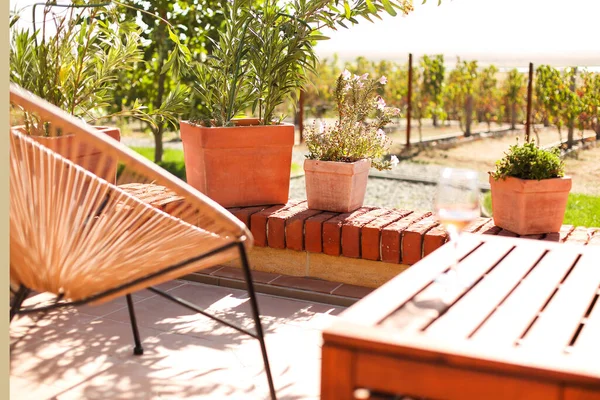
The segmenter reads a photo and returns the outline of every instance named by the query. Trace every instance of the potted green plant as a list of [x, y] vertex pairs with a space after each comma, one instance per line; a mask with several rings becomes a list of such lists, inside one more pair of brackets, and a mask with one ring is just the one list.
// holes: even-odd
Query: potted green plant
[[496, 170], [490, 174], [489, 180], [491, 188], [493, 220], [496, 225], [520, 235], [538, 234], [560, 231], [572, 182], [571, 178], [564, 175], [564, 164], [560, 157], [560, 148], [555, 148], [548, 150], [540, 148], [532, 142], [527, 142], [522, 145], [513, 145], [501, 160], [496, 163]]
[[[307, 72], [314, 71], [317, 60], [314, 48], [315, 41], [326, 39], [319, 31], [325, 27], [334, 28], [347, 22], [356, 23], [359, 16], [367, 18], [384, 10], [393, 15], [398, 9], [405, 13], [412, 9], [410, 1], [362, 1], [349, 3], [337, 0], [291, 1], [268, 0], [258, 3], [248, 0], [234, 0], [227, 5], [225, 23], [211, 55], [195, 67], [196, 92], [204, 106], [203, 112], [187, 121], [180, 122], [188, 183], [227, 207], [285, 203], [288, 199], [292, 149], [294, 144], [294, 126], [283, 122], [284, 116], [277, 114], [277, 108], [287, 99], [293, 99], [307, 80]], [[249, 108], [256, 118], [241, 118]]]
[[384, 99], [377, 93], [387, 81], [385, 76], [378, 79], [369, 78], [367, 73], [361, 76], [355, 75], [346, 70], [337, 79], [334, 95], [339, 118], [333, 126], [329, 127], [321, 125], [317, 130], [316, 125], [309, 129], [305, 139], [309, 152], [304, 163], [307, 199], [309, 208], [338, 212], [350, 212], [362, 206], [366, 191], [369, 169], [373, 167], [379, 170], [389, 169], [398, 163], [397, 156], [392, 156], [387, 160], [383, 159], [392, 141], [384, 134], [383, 127], [401, 112], [398, 108], [387, 107]]
[[[47, 3], [44, 7], [41, 29], [36, 29], [35, 20], [33, 29], [17, 28], [18, 14], [11, 22], [10, 77], [12, 82], [92, 125], [115, 140], [120, 140], [120, 130], [115, 127], [99, 125], [100, 121], [126, 116], [152, 121], [161, 118], [176, 124], [177, 117], [167, 106], [148, 114], [145, 107], [137, 103], [130, 109], [112, 113], [105, 112], [113, 101], [119, 72], [131, 69], [144, 60], [139, 45], [140, 28], [133, 21], [120, 21], [116, 7], [110, 7], [108, 3], [95, 5], [77, 4], [64, 5]], [[55, 150], [105, 179], [115, 180], [116, 160], [109, 161], [112, 167], [102, 171], [96, 170], [96, 162], [99, 158], [99, 150], [88, 146], [75, 146], [74, 136], [53, 130], [50, 124], [36, 116], [14, 110], [20, 125], [13, 128], [30, 135], [35, 140]], [[68, 8], [58, 12], [55, 7]]]

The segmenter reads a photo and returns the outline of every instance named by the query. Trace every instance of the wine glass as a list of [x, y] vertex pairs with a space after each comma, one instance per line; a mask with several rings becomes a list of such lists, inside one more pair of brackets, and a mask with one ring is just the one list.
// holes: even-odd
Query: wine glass
[[467, 169], [451, 168], [444, 168], [441, 173], [438, 183], [435, 199], [435, 210], [440, 223], [445, 227], [449, 234], [450, 244], [454, 248], [453, 253], [453, 264], [443, 278], [445, 285], [457, 285], [468, 286], [468, 283], [461, 281], [456, 267], [458, 263], [458, 253], [457, 246], [460, 233], [473, 221], [480, 216], [478, 175], [477, 171]]

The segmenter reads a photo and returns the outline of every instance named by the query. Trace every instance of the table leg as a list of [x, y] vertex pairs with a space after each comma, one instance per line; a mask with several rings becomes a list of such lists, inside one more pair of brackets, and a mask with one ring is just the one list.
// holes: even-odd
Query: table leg
[[353, 399], [354, 381], [354, 353], [348, 349], [324, 344], [322, 348], [321, 379], [321, 400], [330, 400]]

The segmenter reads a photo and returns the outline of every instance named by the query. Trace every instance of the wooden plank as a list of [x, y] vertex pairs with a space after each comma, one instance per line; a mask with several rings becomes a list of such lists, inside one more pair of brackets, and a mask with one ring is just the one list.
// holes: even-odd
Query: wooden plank
[[522, 341], [520, 347], [527, 351], [563, 352], [576, 331], [600, 285], [600, 270], [597, 259], [594, 254], [586, 254], [581, 257], [567, 278], [561, 285], [558, 291], [548, 304]]
[[323, 331], [323, 338], [325, 343], [373, 354], [384, 354], [390, 357], [398, 357], [436, 364], [442, 361], [454, 368], [498, 371], [498, 373], [509, 374], [528, 379], [564, 382], [573, 385], [578, 385], [600, 389], [600, 372], [595, 358], [594, 363], [583, 363], [579, 360], [553, 354], [540, 354], [535, 358], [527, 356], [515, 351], [507, 351], [506, 347], [491, 346], [484, 342], [479, 346], [468, 340], [446, 340], [434, 339], [419, 332], [399, 332], [381, 327], [368, 327], [337, 319], [334, 324]]
[[597, 389], [591, 389], [576, 387], [565, 387], [562, 399], [565, 400], [600, 400], [600, 390], [596, 388]]
[[[600, 359], [600, 346], [599, 342], [600, 334], [600, 298], [597, 298], [594, 305], [586, 319], [585, 323], [571, 350], [571, 356], [579, 358], [583, 357], [597, 363], [597, 360]], [[595, 294], [600, 295], [600, 286]]]
[[[559, 387], [548, 382], [524, 379], [519, 376], [504, 375], [472, 369], [454, 368], [446, 365], [442, 359], [437, 363], [427, 363], [408, 359], [387, 357], [381, 355], [366, 353], [358, 353], [356, 361], [356, 385], [381, 391], [408, 395], [419, 398], [429, 398], [451, 400], [507, 400], [559, 400], [561, 391]], [[339, 399], [346, 398], [339, 395]]]
[[526, 246], [520, 246], [516, 248], [477, 285], [473, 288], [457, 303], [427, 329], [426, 334], [433, 337], [454, 338], [467, 338], [491, 313], [530, 270], [533, 266], [544, 254], [546, 247], [542, 244], [531, 243]]
[[321, 373], [321, 400], [352, 399], [354, 387], [353, 378], [353, 366], [354, 354], [350, 350], [325, 344], [322, 348]]
[[[376, 325], [426, 286], [437, 276], [450, 266], [454, 250], [453, 246], [445, 246], [419, 262], [418, 266], [414, 266], [406, 270], [393, 279], [389, 281], [342, 313], [339, 317], [350, 321], [354, 321], [366, 326]], [[458, 245], [457, 254], [462, 257], [481, 245], [483, 241], [479, 235], [471, 235], [463, 237]]]
[[[456, 277], [460, 280], [455, 285], [451, 279], [439, 279], [435, 281], [421, 293], [416, 296], [383, 322], [384, 326], [406, 331], [417, 331], [424, 328], [441, 314], [464, 293], [468, 291], [470, 285], [478, 280], [482, 275], [486, 273], [513, 248], [513, 244], [509, 242], [500, 242], [496, 243], [485, 243], [474, 252], [460, 262], [456, 268]], [[452, 244], [446, 247], [452, 248]]]
[[[472, 340], [496, 346], [513, 346], [531, 323], [575, 261], [577, 254], [567, 248], [558, 245], [550, 250], [525, 279], [521, 282], [505, 301], [478, 330], [473, 336]], [[527, 240], [528, 244], [533, 243]]]

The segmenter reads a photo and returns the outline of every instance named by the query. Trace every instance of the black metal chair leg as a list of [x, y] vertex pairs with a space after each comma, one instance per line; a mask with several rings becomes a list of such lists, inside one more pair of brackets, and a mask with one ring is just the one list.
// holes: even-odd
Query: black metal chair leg
[[250, 270], [249, 264], [243, 243], [240, 243], [239, 248], [242, 265], [247, 285], [253, 317], [255, 323], [257, 334], [257, 338], [259, 341], [268, 381], [271, 399], [276, 400], [276, 392], [274, 386], [270, 367], [268, 358], [260, 316], [253, 283]]
[[15, 295], [14, 296], [10, 311], [10, 323], [14, 317], [18, 312], [21, 307], [22, 304], [29, 294], [30, 290], [26, 287], [22, 285], [19, 288], [19, 289]]
[[127, 302], [133, 333], [135, 345], [134, 350], [134, 355], [143, 355], [143, 348], [141, 344], [135, 313], [132, 298], [130, 294], [126, 295]]

